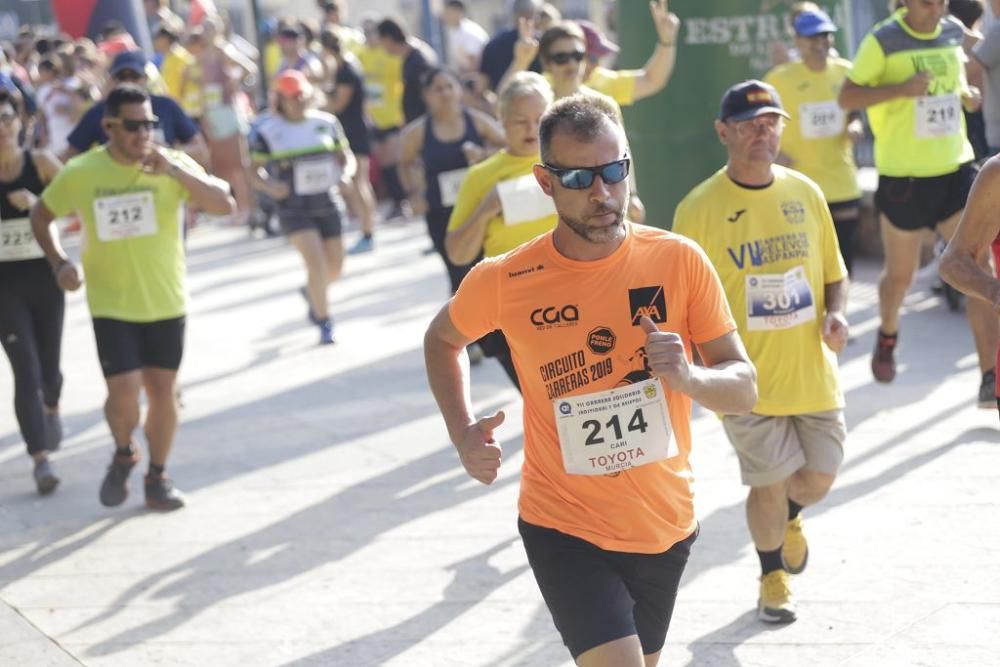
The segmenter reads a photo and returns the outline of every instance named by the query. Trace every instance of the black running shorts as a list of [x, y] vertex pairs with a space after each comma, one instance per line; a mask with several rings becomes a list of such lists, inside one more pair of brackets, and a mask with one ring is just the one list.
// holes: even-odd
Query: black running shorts
[[99, 358], [104, 376], [108, 377], [148, 367], [178, 370], [183, 355], [184, 337], [186, 318], [182, 317], [145, 323], [130, 322], [107, 318], [94, 318], [93, 323]]
[[279, 213], [279, 222], [282, 232], [287, 236], [298, 232], [310, 230], [317, 231], [322, 239], [340, 238], [342, 234], [342, 219], [339, 207], [332, 207], [320, 215], [306, 215]]
[[574, 660], [584, 652], [611, 641], [632, 635], [638, 635], [644, 655], [654, 654], [662, 649], [672, 614], [680, 580], [698, 531], [659, 554], [643, 554], [608, 551], [581, 539], [550, 529], [530, 524], [519, 518], [518, 525], [533, 573], [556, 626]]
[[876, 205], [894, 227], [903, 231], [934, 230], [936, 226], [964, 208], [973, 183], [978, 173], [978, 167], [972, 162], [960, 166], [957, 171], [945, 175], [925, 178], [880, 176], [875, 198]]

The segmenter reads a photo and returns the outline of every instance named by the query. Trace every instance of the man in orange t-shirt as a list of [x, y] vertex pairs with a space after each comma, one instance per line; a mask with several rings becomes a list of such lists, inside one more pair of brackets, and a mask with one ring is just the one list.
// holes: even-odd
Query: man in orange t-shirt
[[[519, 507], [519, 527], [536, 580], [565, 644], [580, 665], [654, 666], [663, 645], [681, 575], [697, 531], [690, 486], [690, 419], [692, 398], [714, 412], [747, 413], [756, 401], [755, 373], [738, 336], [719, 278], [699, 246], [669, 232], [624, 222], [630, 161], [619, 112], [604, 96], [575, 95], [559, 101], [542, 116], [540, 135], [542, 161], [533, 171], [543, 191], [553, 199], [559, 218], [556, 229], [506, 254], [484, 260], [472, 270], [456, 294], [432, 322], [424, 342], [430, 383], [462, 462], [470, 476], [488, 485], [497, 478], [502, 453], [492, 434], [505, 418], [502, 412], [476, 420], [469, 401], [466, 344], [497, 328], [507, 336], [524, 397], [524, 459]], [[696, 367], [690, 362], [695, 344], [706, 366]]]

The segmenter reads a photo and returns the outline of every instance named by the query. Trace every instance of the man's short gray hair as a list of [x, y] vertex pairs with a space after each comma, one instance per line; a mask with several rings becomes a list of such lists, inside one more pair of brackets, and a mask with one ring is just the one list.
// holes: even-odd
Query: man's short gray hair
[[614, 127], [623, 128], [623, 123], [619, 107], [609, 96], [594, 92], [592, 93], [579, 93], [557, 100], [543, 115], [540, 127], [540, 147], [542, 161], [549, 164], [551, 142], [557, 132], [565, 132], [577, 139], [586, 142], [591, 142], [603, 132], [609, 123]]

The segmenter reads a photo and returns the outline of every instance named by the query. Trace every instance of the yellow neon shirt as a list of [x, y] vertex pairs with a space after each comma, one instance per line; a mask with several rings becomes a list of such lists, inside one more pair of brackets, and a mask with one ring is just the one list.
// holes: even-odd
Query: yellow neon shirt
[[610, 97], [621, 106], [629, 106], [635, 102], [635, 89], [637, 80], [642, 74], [642, 70], [612, 70], [597, 65], [586, 80], [586, 86]]
[[[139, 164], [127, 165], [115, 161], [103, 145], [71, 159], [42, 193], [41, 198], [48, 209], [58, 218], [75, 212], [82, 221], [82, 244], [81, 255], [88, 303], [92, 316], [135, 322], [148, 322], [181, 317], [186, 311], [185, 260], [182, 238], [185, 202], [190, 195], [178, 181], [167, 175], [150, 175], [140, 171]], [[156, 233], [115, 240], [100, 240], [95, 215], [95, 203], [98, 199], [147, 192], [152, 194]], [[183, 162], [188, 170], [204, 173], [200, 166], [180, 151], [168, 151], [175, 162]]]
[[[531, 175], [533, 165], [540, 162], [539, 154], [523, 157], [514, 156], [502, 149], [482, 162], [471, 167], [460, 187], [449, 222], [448, 231], [452, 231], [462, 226], [483, 200], [500, 182]], [[491, 219], [487, 223], [483, 246], [485, 257], [491, 257], [505, 253], [534, 238], [555, 228], [558, 220], [557, 215], [553, 214], [518, 224], [507, 225], [502, 214]]]
[[869, 107], [867, 113], [875, 138], [875, 161], [879, 174], [896, 177], [933, 177], [955, 172], [960, 165], [974, 159], [974, 152], [967, 138], [965, 121], [960, 99], [968, 90], [964, 65], [966, 58], [963, 49], [964, 32], [960, 24], [950, 18], [943, 18], [933, 33], [917, 33], [902, 20], [906, 13], [905, 8], [877, 26], [862, 40], [848, 77], [854, 84], [874, 87], [903, 83], [921, 70], [934, 75], [927, 96], [922, 98], [900, 97]]
[[846, 132], [847, 116], [837, 105], [837, 97], [851, 64], [848, 60], [837, 58], [830, 58], [824, 71], [814, 71], [799, 61], [784, 64], [768, 72], [764, 80], [774, 86], [791, 117], [781, 138], [781, 150], [793, 160], [792, 167], [808, 176], [820, 186], [828, 202], [843, 202], [860, 198], [861, 192], [857, 182], [857, 170], [853, 155], [853, 144]]
[[366, 110], [373, 124], [376, 129], [385, 129], [402, 126], [405, 120], [402, 108], [403, 87], [402, 68], [402, 59], [396, 56], [392, 56], [380, 48], [365, 45], [358, 48], [356, 53], [365, 76]]
[[[757, 190], [736, 185], [722, 169], [691, 191], [676, 208], [673, 231], [689, 237], [702, 246], [721, 277], [741, 337], [757, 370], [759, 398], [752, 412], [765, 415], [796, 415], [843, 408], [844, 402], [838, 379], [836, 355], [822, 342], [822, 326], [825, 313], [825, 285], [843, 280], [847, 274], [839, 249], [831, 216], [820, 188], [801, 173], [775, 165], [772, 185]], [[793, 315], [772, 315], [770, 321], [761, 315], [762, 300], [748, 300], [748, 290], [756, 290], [765, 281], [792, 275], [801, 270], [802, 280], [793, 282], [795, 299], [784, 305]], [[799, 323], [788, 328], [777, 328], [776, 320], [783, 317], [799, 317]], [[808, 317], [808, 293], [815, 316]], [[771, 305], [770, 313], [782, 312]]]

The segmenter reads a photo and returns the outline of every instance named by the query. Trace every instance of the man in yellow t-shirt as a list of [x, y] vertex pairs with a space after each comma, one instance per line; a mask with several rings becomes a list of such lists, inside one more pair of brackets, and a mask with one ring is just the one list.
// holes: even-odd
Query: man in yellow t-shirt
[[743, 341], [758, 372], [759, 398], [750, 415], [723, 417], [723, 426], [739, 458], [743, 483], [750, 487], [747, 503], [748, 525], [762, 568], [757, 617], [766, 622], [790, 622], [797, 616], [788, 577], [805, 569], [809, 550], [802, 532], [801, 508], [817, 503], [830, 489], [842, 459], [846, 430], [843, 413], [844, 399], [838, 382], [836, 354], [847, 344], [848, 325], [843, 308], [847, 292], [847, 272], [839, 252], [833, 223], [821, 190], [804, 175], [775, 164], [786, 114], [773, 87], [753, 80], [734, 85], [725, 93], [715, 131], [728, 151], [728, 165], [692, 190], [676, 209], [673, 230], [698, 242], [718, 270]]
[[364, 73], [365, 85], [365, 110], [372, 122], [373, 157], [378, 164], [380, 179], [394, 203], [394, 208], [385, 218], [405, 217], [407, 196], [398, 173], [398, 165], [401, 154], [400, 132], [405, 120], [403, 113], [403, 59], [380, 48], [376, 20], [368, 18], [361, 23], [366, 42], [358, 48], [356, 55]]
[[[968, 140], [963, 109], [974, 110], [979, 100], [967, 84], [965, 70], [964, 25], [946, 15], [947, 0], [904, 0], [902, 8], [870, 31], [860, 45], [838, 101], [845, 110], [866, 110], [875, 139], [875, 162], [880, 177], [875, 200], [880, 211], [885, 263], [879, 285], [879, 305], [881, 322], [871, 363], [872, 374], [878, 382], [891, 383], [896, 375], [895, 349], [898, 337], [900, 308], [917, 269], [924, 230], [933, 230], [950, 240], [961, 216], [976, 173], [973, 148]], [[998, 337], [996, 312], [990, 304], [975, 299], [967, 301], [966, 314], [974, 337], [982, 377], [978, 394], [979, 407], [990, 410], [994, 405], [994, 357]]]
[[172, 510], [184, 506], [184, 499], [164, 473], [178, 421], [175, 394], [176, 378], [183, 351], [186, 306], [185, 271], [182, 229], [185, 201], [213, 215], [231, 215], [234, 205], [225, 184], [214, 178], [183, 153], [152, 144], [152, 131], [156, 123], [147, 91], [137, 85], [123, 84], [113, 89], [106, 98], [102, 126], [110, 141], [71, 160], [43, 192], [30, 217], [34, 234], [50, 262], [61, 289], [76, 290], [82, 283], [76, 268], [50, 233], [50, 225], [54, 218], [74, 213], [82, 220], [83, 247], [81, 257], [87, 284], [87, 300], [93, 320], [98, 353], [108, 390], [105, 412], [116, 449], [100, 490], [101, 504], [110, 507], [120, 505], [127, 498], [129, 473], [140, 457], [131, 439], [140, 421], [140, 390], [145, 389], [149, 408], [143, 428], [149, 445], [149, 470], [145, 478], [145, 504], [154, 510]]
[[[533, 176], [533, 167], [540, 161], [539, 146], [539, 125], [541, 117], [552, 101], [552, 90], [542, 76], [533, 72], [519, 72], [504, 85], [499, 94], [499, 113], [508, 144], [495, 154], [470, 168], [459, 189], [448, 225], [445, 248], [449, 258], [455, 265], [462, 266], [472, 263], [480, 256], [493, 257], [503, 254], [553, 229], [557, 223], [556, 212], [551, 200], [541, 190]], [[496, 332], [481, 340], [482, 352], [497, 359], [515, 386], [519, 386], [510, 351], [502, 333]]]
[[[555, 229], [511, 251], [477, 264], [431, 324], [424, 340], [429, 381], [462, 464], [471, 478], [488, 485], [497, 479], [503, 457], [494, 437], [504, 420], [503, 412], [477, 420], [469, 401], [468, 372], [462, 349], [473, 339], [497, 328], [508, 334], [524, 396], [524, 460], [518, 504], [518, 526], [532, 571], [561, 638], [578, 665], [655, 666], [666, 636], [681, 576], [698, 531], [688, 459], [692, 446], [690, 423], [692, 400], [720, 412], [748, 411], [755, 399], [754, 372], [739, 339], [717, 275], [697, 245], [670, 232], [627, 222], [629, 150], [616, 105], [605, 96], [574, 95], [556, 102], [544, 116], [540, 128], [541, 162], [533, 168], [537, 186], [554, 201], [559, 221]], [[696, 346], [705, 365], [690, 362]]]
[[857, 169], [853, 154], [853, 144], [865, 135], [859, 113], [850, 119], [837, 104], [837, 96], [851, 66], [850, 62], [831, 54], [834, 33], [838, 30], [828, 15], [821, 11], [803, 11], [794, 20], [795, 46], [802, 59], [781, 65], [767, 73], [764, 80], [775, 88], [786, 107], [793, 111], [783, 134], [778, 163], [801, 172], [817, 183], [823, 191], [834, 221], [841, 253], [849, 274], [852, 270], [856, 230], [859, 224], [861, 192], [857, 182]]

